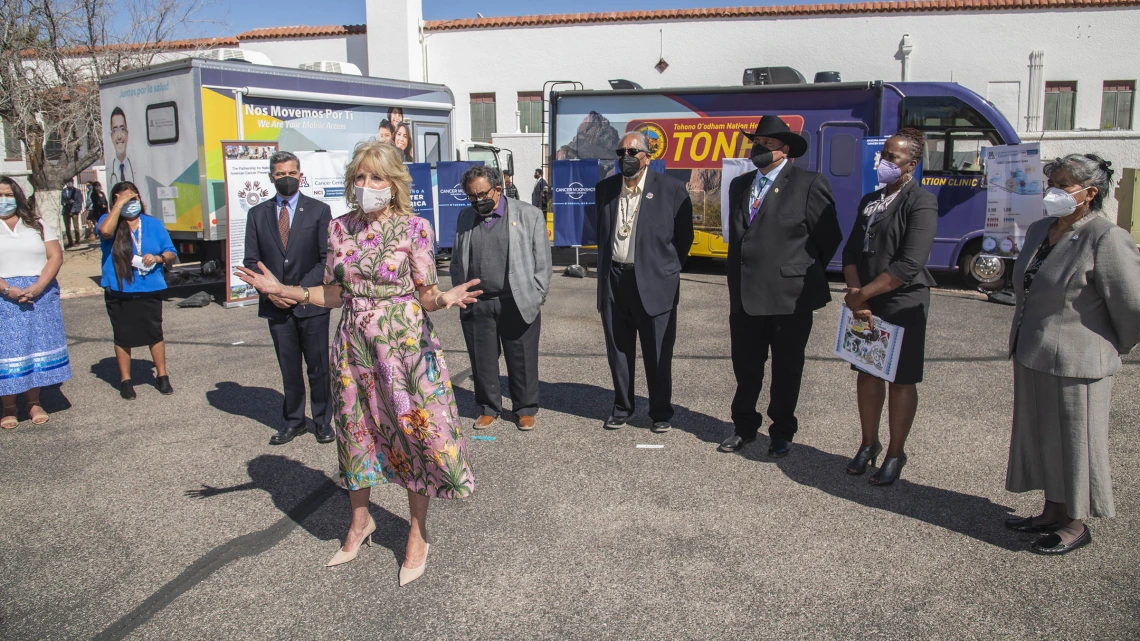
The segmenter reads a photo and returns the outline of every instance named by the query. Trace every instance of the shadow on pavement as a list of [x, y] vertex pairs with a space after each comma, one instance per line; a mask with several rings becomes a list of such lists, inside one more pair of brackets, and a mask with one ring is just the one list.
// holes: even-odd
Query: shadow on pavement
[[[40, 388], [40, 405], [48, 414], [52, 414], [69, 409], [73, 406], [70, 401], [62, 391], [62, 384], [53, 384], [55, 385], [45, 386]], [[18, 395], [17, 402], [18, 411], [17, 418], [22, 422], [30, 420], [25, 396], [22, 393]]]
[[[121, 381], [116, 358], [112, 356], [103, 359], [91, 366], [91, 373], [109, 385], [117, 392]], [[152, 361], [132, 358], [130, 370], [132, 383], [136, 385], [152, 385], [156, 383], [154, 372], [154, 366]], [[133, 348], [133, 352], [141, 351], [149, 356], [148, 348]]]
[[245, 386], [239, 383], [227, 381], [216, 383], [216, 388], [206, 393], [207, 401], [212, 407], [227, 413], [252, 419], [276, 431], [282, 426], [281, 409], [285, 397], [280, 391], [261, 387]]

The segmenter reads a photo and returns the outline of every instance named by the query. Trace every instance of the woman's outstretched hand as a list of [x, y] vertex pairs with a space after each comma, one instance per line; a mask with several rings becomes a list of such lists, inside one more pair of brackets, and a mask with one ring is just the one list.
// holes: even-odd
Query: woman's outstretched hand
[[257, 264], [260, 273], [244, 267], [236, 267], [235, 272], [239, 279], [253, 287], [259, 292], [264, 294], [278, 296], [282, 294], [283, 289], [280, 283], [265, 266], [260, 260]]
[[439, 301], [441, 308], [448, 309], [455, 305], [464, 310], [469, 305], [474, 304], [482, 293], [482, 290], [473, 290], [471, 289], [480, 283], [480, 279], [473, 279], [465, 283], [458, 285], [439, 295]]

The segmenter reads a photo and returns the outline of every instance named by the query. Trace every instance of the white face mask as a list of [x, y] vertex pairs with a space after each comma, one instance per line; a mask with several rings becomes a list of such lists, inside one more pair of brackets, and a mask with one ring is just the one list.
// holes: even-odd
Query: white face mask
[[[1043, 199], [1044, 207], [1046, 215], [1052, 217], [1063, 217], [1072, 214], [1079, 206], [1073, 194], [1056, 187], [1051, 187], [1046, 192]], [[1080, 193], [1090, 188], [1087, 187], [1075, 193]]]
[[355, 192], [356, 200], [362, 211], [366, 213], [371, 213], [379, 211], [388, 206], [392, 199], [391, 187], [378, 190], [359, 186], [355, 186]]

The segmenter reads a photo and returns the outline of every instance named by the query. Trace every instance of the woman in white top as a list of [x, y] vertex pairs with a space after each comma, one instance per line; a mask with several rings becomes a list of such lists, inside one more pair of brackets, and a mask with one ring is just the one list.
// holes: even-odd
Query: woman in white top
[[38, 425], [48, 422], [49, 416], [40, 405], [40, 388], [69, 380], [71, 376], [60, 303], [60, 291], [55, 279], [64, 258], [57, 235], [35, 215], [17, 182], [6, 176], [0, 176], [0, 399], [3, 405], [0, 428], [13, 430], [18, 424], [17, 394], [23, 393], [31, 423]]

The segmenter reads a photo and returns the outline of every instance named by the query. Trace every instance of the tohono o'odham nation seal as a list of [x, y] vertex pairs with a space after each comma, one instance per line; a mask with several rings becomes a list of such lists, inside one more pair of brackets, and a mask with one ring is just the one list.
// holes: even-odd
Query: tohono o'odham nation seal
[[668, 148], [668, 139], [663, 129], [655, 123], [651, 122], [645, 122], [636, 127], [635, 131], [643, 134], [648, 138], [650, 152], [649, 156], [651, 160], [655, 160], [663, 158]]

